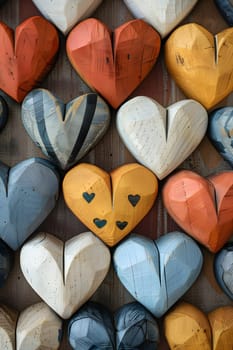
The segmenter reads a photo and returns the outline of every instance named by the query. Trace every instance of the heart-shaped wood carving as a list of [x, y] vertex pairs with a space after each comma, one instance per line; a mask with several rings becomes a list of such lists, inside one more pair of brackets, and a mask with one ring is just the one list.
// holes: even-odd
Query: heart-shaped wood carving
[[163, 179], [186, 159], [194, 150], [198, 145], [204, 136], [207, 128], [208, 120], [208, 115], [205, 109], [198, 102], [191, 100], [186, 100], [180, 101], [170, 106], [166, 109], [152, 99], [144, 96], [139, 96], [130, 100], [120, 107], [117, 114], [117, 129], [125, 145], [137, 160], [155, 173], [159, 179]]
[[108, 248], [96, 237], [90, 232], [86, 232], [73, 237], [64, 244], [61, 240], [49, 234], [41, 233], [24, 245], [21, 250], [20, 259], [20, 263], [22, 271], [27, 281], [39, 296], [55, 311], [63, 318], [67, 319], [82, 305], [93, 295], [104, 279], [109, 269], [110, 263], [110, 253]]
[[77, 22], [81, 20], [90, 16], [100, 4], [103, 0], [55, 0], [44, 2], [44, 0], [32, 0], [42, 14], [50, 21], [54, 23], [61, 32], [66, 35]]
[[68, 336], [70, 345], [74, 349], [80, 349], [84, 350], [94, 349], [124, 350], [123, 349], [131, 350], [140, 349], [152, 350], [156, 349], [159, 342], [159, 330], [156, 321], [152, 316], [143, 306], [136, 302], [126, 304], [116, 311], [113, 318], [109, 310], [100, 304], [89, 302], [82, 307], [71, 319], [68, 326]]
[[70, 61], [74, 68], [81, 77], [91, 88], [99, 93], [116, 109], [135, 89], [149, 73], [156, 61], [160, 51], [161, 40], [159, 34], [150, 26], [141, 20], [136, 20], [130, 21], [115, 29], [113, 35], [114, 39], [111, 39], [111, 33], [109, 28], [103, 23], [96, 19], [92, 18], [81, 22], [70, 33], [67, 39], [67, 53]]
[[8, 116], [8, 108], [7, 104], [5, 100], [1, 95], [0, 98], [0, 131], [4, 128], [7, 122]]
[[49, 161], [38, 158], [31, 158], [17, 164], [12, 169], [0, 162], [0, 238], [6, 242], [12, 249], [16, 250], [26, 239], [44, 220], [55, 206], [59, 191], [59, 180], [58, 175]]
[[117, 246], [113, 258], [115, 270], [121, 282], [134, 298], [143, 305], [153, 314], [157, 317], [161, 317], [192, 285], [200, 273], [203, 261], [202, 254], [197, 244], [188, 236], [180, 232], [171, 232], [154, 241], [144, 237], [134, 234]]
[[157, 195], [158, 187], [158, 182], [154, 174], [144, 167], [136, 163], [124, 165], [114, 170], [109, 174], [103, 170], [91, 164], [82, 163], [70, 170], [66, 175], [63, 182], [63, 191], [65, 200], [67, 205], [70, 209], [85, 225], [108, 245], [113, 246], [119, 242], [124, 237], [136, 226], [149, 211], [153, 205]]
[[206, 316], [200, 309], [190, 304], [183, 302], [166, 315], [164, 323], [165, 335], [171, 350], [195, 350], [199, 349], [204, 350], [228, 350], [232, 349], [233, 341], [233, 307], [229, 306], [221, 307], [211, 312]]
[[177, 224], [181, 227], [194, 238], [207, 247], [210, 251], [215, 252], [221, 249], [224, 244], [229, 240], [233, 232], [233, 171], [224, 172], [210, 177], [206, 179], [192, 171], [184, 170], [170, 177], [163, 188], [163, 202], [168, 212]]
[[18, 102], [21, 102], [28, 92], [40, 82], [51, 69], [58, 51], [59, 45], [59, 39], [58, 34], [53, 25], [43, 18], [39, 16], [35, 16], [27, 19], [18, 26], [15, 32], [5, 24], [0, 21], [0, 40], [1, 44], [0, 55], [0, 64], [1, 68], [0, 83], [0, 89], [10, 96]]
[[170, 31], [176, 27], [178, 23], [182, 21], [188, 14], [192, 9], [197, 2], [197, 0], [147, 0], [143, 1], [139, 0], [123, 0], [135, 17], [140, 18], [144, 20], [150, 24], [159, 32], [162, 37], [165, 37]]
[[220, 286], [227, 295], [233, 300], [233, 242], [229, 242], [215, 257], [214, 264], [214, 269], [216, 278]]
[[13, 350], [33, 350], [46, 349], [55, 350], [59, 348], [61, 340], [62, 330], [62, 321], [45, 303], [41, 302], [29, 307], [19, 314], [15, 311], [3, 305], [0, 305], [0, 349]]
[[8, 246], [1, 240], [0, 241], [0, 288], [3, 287], [4, 284], [7, 279], [10, 272], [13, 266], [14, 257], [13, 254], [12, 250], [10, 250]]
[[215, 0], [215, 2], [218, 7], [224, 18], [228, 23], [231, 26], [233, 26], [233, 4], [232, 0]]
[[168, 39], [165, 45], [165, 59], [168, 70], [178, 85], [183, 91], [185, 95], [198, 101], [204, 106], [209, 109], [225, 98], [229, 94], [233, 91], [233, 79], [231, 78], [233, 73], [233, 28], [229, 28], [214, 36], [203, 27], [195, 23], [191, 23], [180, 27], [174, 31]]
[[210, 114], [208, 134], [214, 145], [224, 159], [228, 161], [233, 168], [233, 107], [224, 107], [215, 110]]
[[74, 99], [65, 105], [61, 100], [57, 98], [50, 92], [44, 89], [35, 89], [27, 95], [22, 104], [21, 114], [24, 127], [32, 139], [41, 149], [43, 153], [63, 169], [67, 169], [88, 153], [104, 135], [110, 123], [110, 112], [108, 107], [104, 100], [94, 93], [87, 94]]

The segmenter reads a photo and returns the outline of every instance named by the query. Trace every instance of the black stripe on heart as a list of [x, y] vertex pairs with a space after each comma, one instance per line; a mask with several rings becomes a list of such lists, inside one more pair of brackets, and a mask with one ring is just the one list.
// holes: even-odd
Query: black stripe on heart
[[121, 230], [124, 230], [125, 228], [128, 224], [128, 222], [124, 221], [123, 222], [119, 221], [116, 221], [116, 223], [117, 227]]
[[132, 206], [135, 207], [138, 203], [141, 197], [139, 197], [141, 196], [137, 194], [135, 195], [130, 195], [132, 194], [128, 195], [128, 199]]
[[82, 147], [84, 141], [87, 135], [89, 130], [95, 113], [97, 101], [97, 94], [93, 93], [91, 93], [86, 96], [86, 108], [84, 114], [83, 120], [78, 137], [68, 160], [68, 164], [74, 162], [77, 155]]
[[99, 228], [102, 228], [106, 225], [107, 221], [103, 219], [102, 220], [98, 218], [95, 218], [93, 221], [95, 225]]
[[91, 202], [94, 198], [95, 197], [95, 193], [90, 193], [90, 194], [87, 192], [85, 192], [82, 194], [84, 199], [89, 203], [91, 203]]

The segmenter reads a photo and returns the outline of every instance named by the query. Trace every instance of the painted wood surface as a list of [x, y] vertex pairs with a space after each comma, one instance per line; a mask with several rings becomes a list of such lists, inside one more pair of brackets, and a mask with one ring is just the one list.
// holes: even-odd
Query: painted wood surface
[[218, 282], [220, 286], [227, 295], [233, 300], [233, 243], [231, 242], [224, 246], [220, 251], [215, 257], [214, 264], [215, 275]]
[[229, 306], [221, 307], [214, 310], [207, 315], [203, 311], [192, 305], [187, 303], [181, 303], [172, 310], [171, 312], [166, 315], [164, 324], [166, 337], [168, 341], [171, 350], [184, 350], [186, 349], [195, 350], [199, 348], [203, 350], [228, 350], [232, 348], [233, 340], [233, 307]]
[[220, 102], [233, 91], [233, 81], [231, 77], [233, 73], [233, 28], [228, 28], [214, 36], [207, 29], [200, 25], [195, 23], [191, 23], [180, 27], [175, 30], [168, 39], [165, 45], [165, 57], [167, 69], [178, 85], [184, 92], [187, 97], [197, 100], [208, 109], [210, 109]]
[[233, 230], [233, 208], [232, 204], [233, 196], [233, 171], [219, 173], [210, 177], [205, 179], [198, 174], [188, 170], [183, 170], [170, 177], [165, 184], [163, 188], [163, 202], [168, 212], [177, 223], [186, 232], [201, 243], [205, 245], [210, 251], [215, 253], [219, 251], [227, 241], [231, 238]]
[[202, 253], [196, 243], [186, 235], [180, 232], [172, 232], [167, 234], [155, 241], [146, 238], [139, 235], [132, 235], [117, 246], [113, 256], [113, 261], [115, 270], [121, 282], [134, 298], [148, 309], [155, 317], [162, 317], [173, 304], [182, 297], [183, 294], [190, 288], [197, 278], [200, 273], [202, 267], [203, 261]]
[[8, 106], [5, 100], [1, 95], [0, 97], [0, 131], [4, 128], [7, 122], [8, 116]]
[[215, 0], [215, 2], [219, 9], [221, 13], [227, 22], [230, 26], [233, 26], [233, 4], [231, 0]]
[[195, 5], [197, 2], [197, 0], [147, 0], [143, 1], [139, 0], [123, 0], [135, 17], [140, 18], [144, 20], [153, 26], [160, 34], [162, 38], [166, 36], [185, 18]]
[[[11, 166], [25, 159], [35, 156], [43, 157], [42, 153], [34, 144], [27, 134], [22, 124], [21, 117], [21, 110], [19, 104], [4, 95], [9, 107], [9, 119], [7, 125], [0, 135], [0, 160]], [[233, 305], [231, 301], [218, 285], [213, 273], [213, 264], [214, 256], [206, 248], [201, 247], [204, 257], [204, 266], [199, 277], [182, 299], [190, 302], [207, 312], [223, 305]], [[89, 88], [82, 82], [70, 64], [66, 56], [65, 37], [61, 35], [58, 59], [53, 69], [40, 85], [62, 99], [65, 103], [85, 93], [90, 92]], [[104, 137], [86, 157], [83, 161], [94, 164], [108, 172], [126, 163], [136, 162], [134, 158], [128, 151], [121, 140], [115, 126], [115, 111], [112, 111], [112, 117], [110, 127]], [[185, 98], [184, 95], [167, 72], [164, 62], [163, 51], [156, 64], [150, 73], [130, 97], [139, 96], [149, 96], [165, 107]], [[19, 265], [19, 250], [15, 254], [15, 261], [13, 269], [4, 285], [0, 290], [0, 300], [20, 311], [24, 310], [28, 306], [41, 300], [25, 279]], [[61, 193], [57, 205], [40, 227], [36, 230], [35, 234], [41, 231], [56, 234], [63, 242], [88, 229], [75, 217], [65, 204]], [[196, 171], [203, 176], [208, 176], [223, 170], [231, 169], [229, 165], [221, 156], [206, 136], [197, 148], [179, 167]], [[177, 230], [178, 226], [170, 217], [164, 208], [161, 197], [161, 189], [155, 203], [151, 210], [135, 228], [133, 232], [155, 239], [167, 232]], [[114, 311], [124, 304], [133, 300], [131, 296], [120, 282], [114, 271], [111, 267], [105, 279], [91, 299], [97, 301]], [[193, 10], [181, 24], [192, 22], [197, 22], [203, 25], [212, 33], [217, 33], [223, 30], [228, 26], [212, 0], [199, 1]], [[113, 29], [132, 19], [133, 17], [122, 0], [104, 0], [93, 15]], [[38, 11], [31, 0], [7, 0], [0, 10], [0, 19], [13, 28], [30, 16], [39, 15]], [[159, 350], [169, 350], [164, 337], [162, 319], [159, 320], [161, 341], [158, 346]], [[63, 336], [61, 350], [72, 350], [68, 342], [67, 336]], [[218, 106], [233, 106], [233, 96], [232, 94]], [[68, 322], [64, 321], [65, 330]]]
[[126, 349], [131, 350], [139, 349], [152, 350], [156, 350], [159, 342], [159, 329], [156, 321], [148, 311], [140, 304], [136, 302], [126, 304], [116, 311], [114, 315], [112, 316], [110, 311], [101, 304], [90, 302], [82, 307], [69, 321], [68, 330], [69, 341], [72, 348], [86, 350], [93, 348], [115, 350], [122, 350]]
[[128, 234], [132, 231], [135, 226], [139, 223], [152, 207], [156, 199], [158, 190], [158, 182], [156, 177], [146, 168], [136, 163], [130, 164], [126, 164], [114, 170], [109, 174], [102, 169], [90, 164], [81, 163], [81, 164], [71, 169], [65, 176], [63, 183], [63, 191], [65, 202], [70, 209], [85, 225], [108, 245], [113, 246], [115, 245]]
[[34, 16], [27, 19], [22, 23], [18, 25], [15, 31], [6, 24], [2, 22], [0, 24], [0, 41], [2, 42], [0, 60], [1, 71], [0, 82], [0, 88], [11, 97], [18, 102], [21, 102], [27, 93], [34, 87], [39, 84], [50, 70], [51, 70], [59, 48], [59, 38], [56, 29], [46, 20], [42, 17], [38, 16]]
[[124, 143], [129, 150], [138, 161], [140, 163], [149, 168], [160, 179], [164, 178], [181, 164], [197, 147], [203, 138], [206, 132], [208, 121], [208, 116], [206, 110], [197, 102], [193, 100], [183, 100], [165, 108], [152, 99], [144, 96], [139, 96], [130, 100], [121, 106], [117, 112], [117, 129]]
[[30, 306], [20, 313], [4, 305], [0, 305], [0, 343], [1, 349], [8, 350], [33, 350], [46, 349], [55, 350], [59, 348], [61, 342], [62, 328], [62, 321], [45, 303], [40, 302]]
[[69, 35], [67, 41], [67, 54], [71, 63], [76, 71], [88, 85], [102, 95], [114, 108], [118, 108], [119, 106], [136, 88], [141, 83], [151, 70], [156, 62], [160, 51], [161, 42], [159, 34], [150, 26], [141, 20], [136, 20], [130, 21], [115, 29], [112, 35], [110, 29], [102, 22], [94, 18], [83, 21], [74, 28]]
[[80, 96], [65, 104], [46, 89], [35, 89], [26, 96], [22, 104], [21, 115], [24, 127], [37, 146], [38, 144], [43, 153], [48, 157], [59, 167], [64, 170], [69, 168], [86, 155], [98, 142], [105, 135], [110, 123], [110, 113], [109, 108], [105, 101], [95, 93], [91, 93]]
[[215, 110], [210, 113], [209, 125], [208, 132], [209, 137], [213, 143], [217, 150], [225, 160], [227, 160], [233, 168], [233, 107], [223, 107]]
[[32, 0], [37, 7], [45, 18], [54, 23], [61, 32], [65, 35], [69, 32], [76, 23], [81, 20], [90, 16], [100, 4], [103, 0], [53, 0], [48, 2], [44, 2], [44, 0]]
[[76, 236], [64, 243], [56, 237], [46, 233], [40, 233], [34, 238], [23, 245], [20, 255], [20, 264], [23, 274], [30, 285], [51, 308], [64, 319], [68, 318], [93, 295], [105, 278], [110, 266], [110, 253], [107, 247], [89, 231]]

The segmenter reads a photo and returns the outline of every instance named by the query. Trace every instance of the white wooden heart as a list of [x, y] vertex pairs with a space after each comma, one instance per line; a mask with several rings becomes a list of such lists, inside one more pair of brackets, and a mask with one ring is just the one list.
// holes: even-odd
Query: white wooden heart
[[41, 233], [24, 245], [21, 250], [20, 261], [22, 271], [27, 281], [39, 296], [54, 310], [65, 319], [69, 318], [74, 312], [92, 296], [104, 279], [108, 271], [110, 264], [110, 255], [109, 250], [102, 242], [90, 232], [86, 232], [73, 237], [65, 243], [54, 236], [46, 233]]
[[125, 145], [136, 159], [155, 173], [159, 179], [163, 179], [184, 161], [195, 149], [203, 138], [205, 134], [208, 122], [208, 116], [207, 112], [201, 104], [193, 100], [182, 100], [170, 106], [166, 109], [151, 98], [139, 96], [128, 101], [118, 110], [117, 117], [117, 129]]
[[103, 0], [52, 0], [48, 1], [42, 0], [32, 0], [44, 17], [45, 17], [56, 25], [58, 29], [62, 31], [66, 35], [77, 22], [83, 19], [88, 17], [92, 14], [102, 1]]
[[150, 24], [160, 33], [161, 37], [165, 37], [170, 31], [176, 27], [178, 23], [182, 21], [188, 14], [192, 9], [198, 0], [143, 0], [124, 0], [125, 3], [130, 10], [136, 18], [140, 18], [144, 20]]

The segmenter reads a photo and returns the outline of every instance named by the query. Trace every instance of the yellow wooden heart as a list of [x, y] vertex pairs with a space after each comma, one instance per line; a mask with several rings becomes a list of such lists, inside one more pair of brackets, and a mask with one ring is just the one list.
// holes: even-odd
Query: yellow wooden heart
[[154, 174], [146, 168], [136, 163], [124, 165], [114, 170], [109, 174], [96, 166], [89, 164], [83, 163], [70, 170], [66, 175], [63, 182], [63, 191], [65, 200], [67, 205], [71, 210], [85, 225], [108, 245], [113, 246], [129, 233], [141, 220], [148, 212], [151, 208], [156, 198], [158, 190], [158, 181]]
[[191, 23], [180, 27], [174, 31], [167, 41], [165, 47], [165, 59], [168, 70], [178, 85], [184, 92], [187, 96], [196, 100], [209, 109], [218, 103], [233, 91], [233, 28], [229, 28], [214, 36], [203, 27], [195, 23]]

